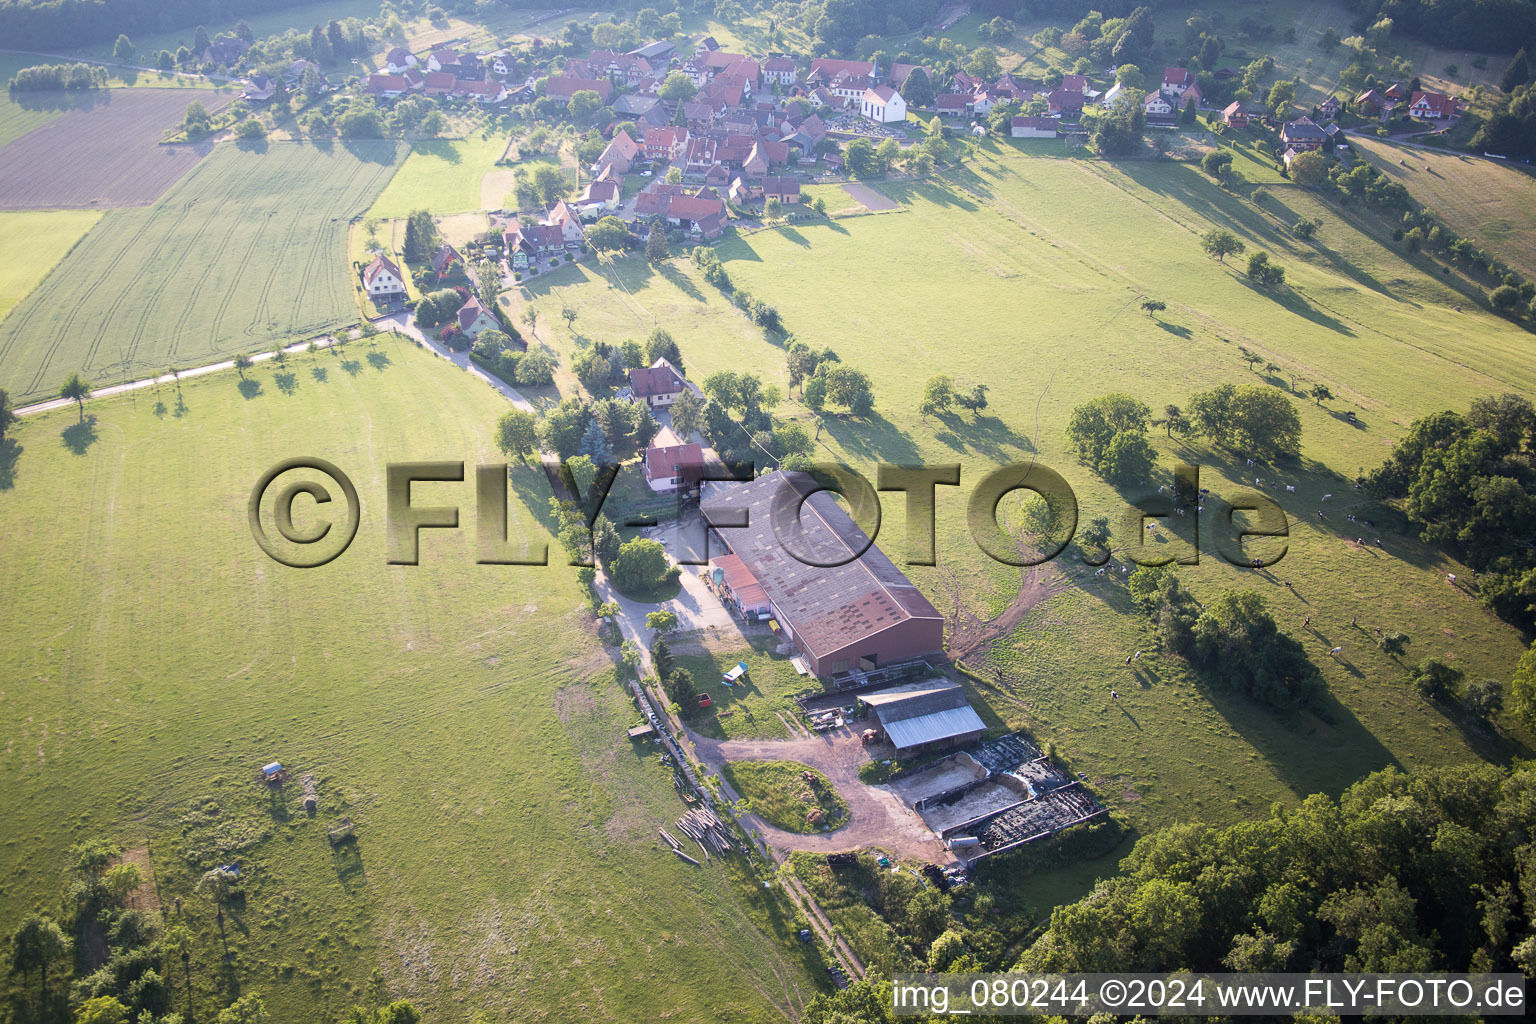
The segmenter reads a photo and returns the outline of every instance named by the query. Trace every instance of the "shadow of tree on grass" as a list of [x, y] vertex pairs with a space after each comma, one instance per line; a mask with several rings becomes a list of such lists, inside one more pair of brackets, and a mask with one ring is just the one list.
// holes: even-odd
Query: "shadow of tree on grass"
[[62, 430], [61, 436], [63, 443], [73, 454], [84, 455], [98, 437], [95, 427], [96, 417], [92, 415]]

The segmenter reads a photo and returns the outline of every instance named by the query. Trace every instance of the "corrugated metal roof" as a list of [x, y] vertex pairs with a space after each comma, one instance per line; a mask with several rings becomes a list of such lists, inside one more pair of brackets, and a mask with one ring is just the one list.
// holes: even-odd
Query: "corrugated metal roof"
[[976, 712], [968, 705], [892, 722], [882, 722], [890, 739], [898, 750], [955, 736], [984, 731], [986, 727]]

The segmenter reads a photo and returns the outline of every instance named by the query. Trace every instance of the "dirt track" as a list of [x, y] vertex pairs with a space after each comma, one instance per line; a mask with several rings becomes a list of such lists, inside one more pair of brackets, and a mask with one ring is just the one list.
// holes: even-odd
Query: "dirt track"
[[753, 815], [742, 816], [777, 851], [843, 852], [874, 846], [893, 854], [944, 865], [953, 859], [938, 839], [917, 816], [887, 787], [866, 785], [858, 779], [858, 767], [868, 759], [868, 751], [861, 745], [858, 733], [848, 728], [790, 740], [715, 740], [689, 732], [697, 757], [714, 772], [727, 761], [754, 760], [788, 760], [801, 762], [821, 770], [850, 807], [850, 824], [833, 832], [804, 835], [775, 828]]

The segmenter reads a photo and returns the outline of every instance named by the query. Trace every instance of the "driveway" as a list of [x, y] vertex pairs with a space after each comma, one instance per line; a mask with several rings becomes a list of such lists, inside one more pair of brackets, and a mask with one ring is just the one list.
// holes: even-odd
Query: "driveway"
[[[844, 852], [875, 846], [897, 856], [944, 865], [954, 858], [922, 820], [886, 786], [869, 786], [858, 778], [858, 768], [870, 758], [856, 731], [846, 727], [807, 737], [784, 740], [717, 740], [688, 731], [696, 757], [714, 773], [728, 761], [753, 760], [787, 760], [801, 762], [821, 771], [849, 806], [850, 824], [828, 833], [800, 834], [777, 829], [751, 814], [740, 815], [777, 851]], [[730, 799], [739, 799], [722, 776], [721, 789]]]
[[483, 370], [472, 362], [467, 351], [456, 352], [429, 336], [415, 326], [414, 314], [406, 310], [376, 319], [374, 323], [382, 329], [405, 335], [416, 340], [438, 355], [449, 360], [485, 382], [500, 393], [516, 407], [527, 412], [536, 412], [534, 406], [516, 389]]

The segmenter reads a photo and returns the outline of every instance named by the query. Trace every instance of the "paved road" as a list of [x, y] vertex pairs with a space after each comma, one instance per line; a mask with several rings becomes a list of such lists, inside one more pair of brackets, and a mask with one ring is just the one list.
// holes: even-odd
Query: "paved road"
[[[94, 389], [87, 399], [104, 398], [171, 382], [175, 379], [193, 377], [234, 368], [234, 360], [230, 359], [155, 377]], [[74, 404], [73, 400], [60, 398], [48, 400], [15, 409], [17, 415], [28, 415], [65, 407]], [[304, 341], [285, 347], [284, 352], [294, 354], [306, 352], [311, 341]], [[273, 353], [269, 351], [250, 355], [252, 363], [260, 363], [273, 358]], [[321, 349], [335, 344], [336, 338], [328, 336], [312, 340]]]

